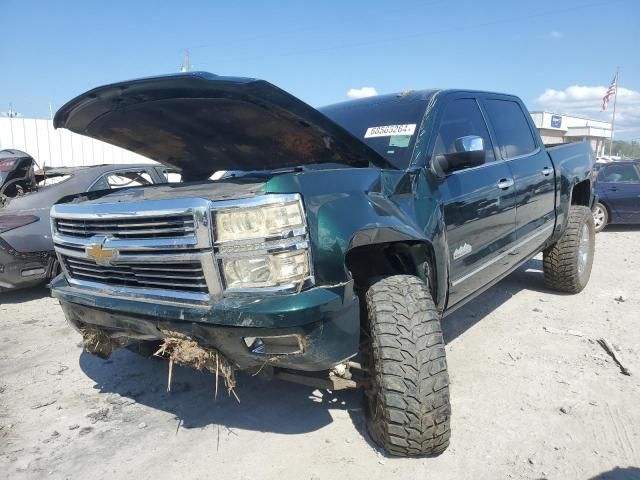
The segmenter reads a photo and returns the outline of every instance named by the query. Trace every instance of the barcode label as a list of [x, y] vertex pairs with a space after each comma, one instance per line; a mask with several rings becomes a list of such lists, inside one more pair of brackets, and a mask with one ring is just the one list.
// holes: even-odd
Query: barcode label
[[401, 125], [391, 125], [371, 127], [367, 129], [364, 138], [382, 137], [389, 136], [401, 136], [403, 135], [410, 136], [414, 134], [416, 128], [416, 124], [403, 124]]

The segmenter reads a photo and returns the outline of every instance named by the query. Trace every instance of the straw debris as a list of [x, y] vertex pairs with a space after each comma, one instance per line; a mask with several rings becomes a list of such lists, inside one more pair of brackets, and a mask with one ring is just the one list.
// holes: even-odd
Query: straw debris
[[216, 379], [215, 386], [215, 397], [217, 398], [219, 378], [222, 377], [224, 383], [229, 395], [233, 394], [237, 401], [240, 401], [235, 391], [236, 383], [234, 369], [233, 365], [221, 354], [217, 350], [209, 348], [204, 348], [188, 336], [172, 331], [163, 331], [165, 337], [161, 346], [154, 355], [169, 358], [169, 367], [167, 391], [171, 391], [171, 388], [174, 362], [180, 365], [196, 368], [198, 370], [206, 369], [215, 375]]
[[84, 350], [101, 358], [105, 359], [109, 357], [114, 350], [122, 347], [122, 344], [117, 340], [110, 337], [105, 331], [90, 327], [84, 327], [80, 329], [83, 338], [82, 342]]

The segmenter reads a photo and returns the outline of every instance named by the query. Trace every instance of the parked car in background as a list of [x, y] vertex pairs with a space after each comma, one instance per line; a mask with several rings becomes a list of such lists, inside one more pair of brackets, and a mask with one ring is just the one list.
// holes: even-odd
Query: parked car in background
[[593, 211], [596, 232], [600, 232], [609, 224], [640, 224], [640, 159], [607, 163], [599, 163], [595, 166], [597, 173], [595, 185], [595, 191], [599, 198]]
[[[14, 182], [5, 189], [0, 201], [0, 291], [8, 289], [31, 286], [48, 281], [58, 272], [58, 265], [54, 252], [50, 229], [50, 207], [64, 197], [75, 193], [109, 190], [163, 183], [167, 183], [169, 174], [175, 174], [177, 170], [151, 164], [117, 164], [82, 167], [50, 168], [43, 170], [33, 170], [33, 158], [24, 152], [10, 154], [3, 151], [0, 155], [0, 165], [13, 161], [13, 176], [6, 182]], [[16, 176], [15, 169], [20, 168], [21, 172]], [[19, 182], [13, 181], [22, 178]]]
[[0, 206], [4, 198], [16, 196], [28, 191], [35, 187], [34, 165], [35, 165], [34, 159], [28, 154], [22, 151], [13, 149], [0, 150]]

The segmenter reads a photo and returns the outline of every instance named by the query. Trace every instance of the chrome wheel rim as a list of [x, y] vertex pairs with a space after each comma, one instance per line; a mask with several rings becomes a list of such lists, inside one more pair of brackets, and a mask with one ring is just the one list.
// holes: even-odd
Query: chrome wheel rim
[[595, 227], [596, 229], [600, 229], [603, 225], [605, 220], [605, 213], [601, 207], [597, 206], [594, 211], [593, 214], [594, 221]]
[[578, 272], [581, 276], [586, 268], [588, 259], [589, 251], [590, 238], [589, 237], [589, 230], [587, 224], [584, 224], [581, 231], [579, 248], [578, 261]]

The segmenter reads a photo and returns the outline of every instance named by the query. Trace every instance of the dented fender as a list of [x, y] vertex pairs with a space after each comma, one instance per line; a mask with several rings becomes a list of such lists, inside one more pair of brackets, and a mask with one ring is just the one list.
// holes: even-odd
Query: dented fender
[[265, 192], [284, 193], [297, 192], [303, 195], [312, 246], [312, 256], [315, 278], [318, 285], [332, 284], [350, 280], [351, 276], [346, 264], [349, 253], [360, 247], [400, 242], [426, 246], [425, 251], [430, 251], [434, 265], [429, 266], [434, 270], [436, 304], [443, 309], [446, 300], [448, 268], [443, 215], [435, 190], [424, 168], [410, 171], [370, 169], [344, 169], [309, 171], [299, 174], [282, 175], [274, 178], [265, 184]]

